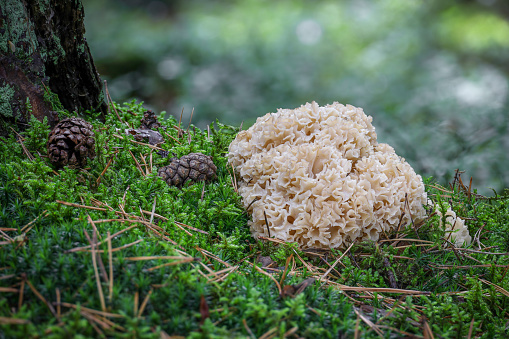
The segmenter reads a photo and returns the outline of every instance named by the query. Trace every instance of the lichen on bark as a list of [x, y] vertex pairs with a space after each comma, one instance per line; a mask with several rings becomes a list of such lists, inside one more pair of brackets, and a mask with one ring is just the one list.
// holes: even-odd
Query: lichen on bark
[[14, 88], [8, 85], [5, 85], [0, 87], [0, 114], [7, 117], [13, 117], [11, 103], [10, 103], [15, 93]]

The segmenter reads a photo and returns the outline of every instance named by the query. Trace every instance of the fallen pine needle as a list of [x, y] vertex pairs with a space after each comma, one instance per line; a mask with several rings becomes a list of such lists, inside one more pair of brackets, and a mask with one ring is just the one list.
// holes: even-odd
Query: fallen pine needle
[[[99, 295], [101, 306], [102, 311], [106, 311], [106, 307], [100, 279], [97, 264], [96, 243], [93, 239], [91, 242], [91, 250], [92, 260], [94, 271], [97, 287]], [[88, 214], [87, 216], [88, 222], [93, 225], [94, 229], [96, 227], [95, 226], [90, 216]]]
[[403, 331], [399, 329], [390, 326], [384, 325], [378, 325], [378, 328], [382, 328], [391, 330], [399, 333], [405, 336], [401, 338], [412, 338], [419, 339], [417, 338], [422, 338], [424, 337], [417, 336], [408, 332]]
[[96, 323], [102, 327], [103, 329], [108, 330], [110, 327], [106, 324], [100, 320], [98, 319], [93, 315], [83, 311], [80, 311], [80, 313], [83, 317], [87, 319], [89, 323], [99, 335], [101, 337], [105, 337], [104, 333], [93, 323]]
[[281, 287], [279, 283], [273, 276], [262, 269], [256, 265], [254, 265], [254, 268], [259, 272], [267, 276], [272, 280], [273, 280], [276, 285], [277, 288], [279, 292], [279, 294], [280, 296], [282, 292]]
[[364, 287], [355, 287], [338, 284], [331, 281], [328, 282], [338, 287], [340, 290], [345, 291], [369, 292], [390, 293], [406, 294], [417, 295], [430, 295], [431, 293], [432, 292], [413, 290], [398, 289], [390, 288], [386, 288]]
[[164, 267], [177, 265], [192, 262], [196, 260], [193, 258], [186, 258], [188, 259], [184, 259], [163, 264], [147, 269], [148, 272], [153, 271], [161, 268]]
[[135, 261], [154, 260], [160, 259], [163, 260], [179, 260], [187, 259], [185, 260], [191, 259], [195, 260], [192, 258], [181, 256], [145, 256], [143, 257], [129, 257], [125, 258], [126, 260]]
[[423, 240], [419, 239], [414, 239], [400, 238], [397, 238], [393, 239], [385, 239], [377, 241], [380, 243], [389, 242], [403, 241], [408, 242], [418, 242], [428, 244], [434, 244], [434, 242], [430, 241]]
[[138, 312], [138, 318], [139, 316], [140, 318], [143, 313], [150, 297], [153, 291], [153, 289], [150, 289], [146, 297], [144, 299]]
[[10, 275], [5, 275], [0, 277], [0, 280], [3, 280], [12, 278], [16, 276], [15, 274], [8, 274]]
[[289, 337], [289, 336], [294, 334], [298, 330], [298, 326], [296, 326], [292, 328], [291, 329], [284, 333], [282, 337], [285, 338]]
[[503, 288], [489, 281], [482, 279], [480, 279], [478, 280], [486, 284], [494, 287], [497, 291], [506, 296], [509, 297], [509, 292]]
[[22, 279], [19, 293], [18, 304], [18, 311], [20, 310], [23, 304], [24, 293], [25, 283], [26, 279]]
[[96, 185], [100, 185], [99, 184], [101, 180], [101, 179], [107, 170], [110, 166], [114, 158], [114, 155], [112, 155], [109, 160], [107, 164], [104, 169], [99, 176], [96, 181]]
[[136, 167], [139, 171], [141, 173], [142, 177], [146, 177], [146, 174], [144, 173], [142, 168], [141, 167], [141, 166], [138, 161], [135, 157], [133, 153], [132, 154], [131, 150], [128, 150], [129, 153], [134, 160], [135, 162]]
[[245, 328], [251, 338], [256, 339], [255, 335], [253, 333], [249, 327], [248, 326], [245, 318], [242, 319], [242, 320], [244, 328]]
[[30, 321], [25, 319], [11, 318], [4, 317], [0, 317], [0, 325], [21, 325], [30, 323]]
[[[164, 151], [165, 150], [159, 147], [155, 146], [154, 146], [150, 144], [139, 142], [134, 140], [126, 139], [129, 141], [133, 143], [141, 145], [146, 146], [153, 149], [158, 150]], [[118, 138], [123, 140], [125, 138], [116, 134], [114, 134], [112, 135]]]
[[475, 318], [473, 317], [470, 323], [469, 330], [468, 334], [467, 339], [471, 339], [472, 337], [473, 330], [474, 320]]
[[[121, 250], [135, 245], [143, 241], [144, 241], [144, 239], [140, 239], [136, 241], [132, 243], [131, 243], [115, 248], [112, 249], [111, 252], [116, 252]], [[71, 252], [90, 252], [92, 251], [89, 249], [85, 249], [81, 248]], [[103, 253], [106, 251], [104, 250], [95, 250], [96, 253]], [[68, 251], [70, 252], [72, 251]]]
[[343, 257], [348, 253], [351, 248], [355, 243], [356, 242], [352, 242], [352, 243], [347, 249], [334, 263], [320, 278], [318, 281], [320, 282], [323, 279], [332, 271], [338, 262], [340, 262]]
[[134, 303], [133, 308], [134, 306], [133, 314], [136, 315], [137, 315], [139, 307], [138, 308], [139, 302], [139, 291], [136, 291], [134, 297]]
[[[87, 312], [111, 318], [124, 318], [124, 316], [120, 314], [110, 313], [108, 312], [91, 309], [80, 305], [79, 308]], [[65, 302], [61, 302], [60, 305], [66, 307], [76, 309], [78, 308], [78, 306], [70, 303]]]
[[272, 335], [275, 334], [278, 328], [279, 327], [275, 327], [269, 330], [260, 337], [258, 338], [261, 339], [267, 339], [275, 337]]
[[57, 315], [53, 306], [49, 303], [47, 301], [35, 288], [29, 280], [26, 280], [26, 282], [29, 286], [33, 293], [46, 305], [53, 315], [57, 318]]
[[231, 267], [231, 265], [226, 262], [222, 260], [218, 257], [210, 252], [206, 250], [202, 249], [197, 246], [195, 248], [205, 256], [213, 259], [219, 262], [228, 267]]
[[461, 266], [447, 265], [431, 265], [429, 266], [434, 268], [441, 269], [460, 269], [479, 268], [488, 268], [492, 267], [503, 268], [507, 267], [507, 265], [484, 264], [480, 265]]
[[108, 298], [111, 304], [113, 292], [113, 272], [112, 253], [112, 249], [111, 236], [109, 231], [108, 230], [107, 235], [108, 252], [109, 268], [109, 294]]
[[[41, 216], [46, 216], [48, 215], [47, 210], [44, 210], [42, 213], [33, 220], [23, 227], [20, 231], [22, 233], [27, 233], [30, 229], [28, 229], [31, 225], [35, 223]], [[25, 231], [26, 229], [26, 232]]]
[[430, 326], [428, 322], [424, 319], [424, 326], [423, 324], [424, 332], [424, 336], [425, 338], [434, 339], [434, 336]]
[[295, 249], [293, 250], [296, 255], [303, 265], [307, 268], [309, 272], [313, 272], [314, 273], [315, 271], [310, 265], [303, 260], [295, 250]]
[[67, 206], [81, 208], [90, 209], [100, 211], [108, 211], [108, 209], [96, 207], [91, 206], [81, 205], [73, 203], [66, 202], [64, 201], [56, 200], [56, 202]]
[[382, 338], [384, 338], [384, 333], [379, 329], [377, 325], [376, 325], [368, 319], [365, 315], [358, 311], [354, 308], [354, 311], [360, 318], [362, 320], [372, 329]]
[[0, 287], [0, 292], [10, 292], [17, 293], [18, 291], [19, 290], [15, 288], [5, 287]]
[[[180, 222], [174, 221], [174, 223], [178, 226], [182, 226], [197, 232], [208, 235], [209, 233], [200, 229], [184, 224]], [[156, 217], [161, 219], [165, 221], [168, 221], [169, 219], [156, 213], [154, 213], [152, 214]], [[141, 211], [145, 214], [151, 215], [152, 213], [151, 211], [147, 211], [143, 210]]]
[[[227, 277], [232, 273], [237, 270], [240, 266], [235, 266], [216, 272], [216, 278], [208, 281], [212, 282], [219, 282], [223, 280]], [[224, 274], [222, 273], [227, 273], [220, 277], [217, 277], [217, 275]]]

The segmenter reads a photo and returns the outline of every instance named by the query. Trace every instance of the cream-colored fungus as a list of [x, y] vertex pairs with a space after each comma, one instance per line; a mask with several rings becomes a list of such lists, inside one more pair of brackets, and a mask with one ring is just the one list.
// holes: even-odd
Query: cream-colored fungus
[[[457, 247], [461, 247], [464, 245], [469, 245], [472, 240], [467, 227], [464, 220], [459, 217], [457, 217], [455, 212], [454, 212], [449, 205], [445, 215], [445, 232], [446, 230], [445, 238], [452, 243]], [[443, 228], [442, 214], [438, 206], [437, 206], [435, 210], [440, 217], [440, 227]]]
[[361, 108], [337, 103], [321, 107], [314, 101], [293, 110], [282, 109], [259, 118], [252, 127], [239, 133], [229, 147], [228, 159], [239, 176], [239, 189], [244, 205], [252, 214], [250, 225], [253, 236], [268, 236], [265, 213], [271, 236], [290, 242], [297, 242], [303, 248], [343, 248], [354, 240], [378, 240], [381, 234], [396, 229], [401, 222], [402, 226], [425, 219], [426, 195], [422, 179], [403, 158], [399, 157], [388, 144], [378, 143], [371, 116], [366, 116]]

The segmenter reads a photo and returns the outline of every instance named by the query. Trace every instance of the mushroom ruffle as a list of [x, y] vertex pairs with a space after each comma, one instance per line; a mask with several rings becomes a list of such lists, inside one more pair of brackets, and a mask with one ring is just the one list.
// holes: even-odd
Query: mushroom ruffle
[[403, 158], [399, 157], [390, 145], [378, 143], [371, 116], [366, 116], [361, 108], [337, 103], [321, 107], [314, 101], [293, 110], [282, 109], [259, 118], [254, 125], [245, 131], [241, 131], [229, 147], [228, 160], [238, 174], [239, 190], [244, 205], [252, 214], [252, 219], [249, 223], [253, 236], [271, 236], [289, 242], [296, 242], [303, 248], [342, 248], [356, 240], [378, 240], [381, 234], [424, 219], [425, 213], [426, 195], [422, 179]]
[[464, 220], [457, 216], [455, 212], [454, 212], [449, 205], [445, 214], [445, 229], [442, 221], [443, 217], [442, 213], [437, 205], [435, 209], [436, 213], [439, 215], [440, 219], [439, 223], [440, 227], [446, 231], [446, 239], [453, 243], [457, 247], [461, 247], [464, 245], [470, 245], [472, 240], [467, 227]]

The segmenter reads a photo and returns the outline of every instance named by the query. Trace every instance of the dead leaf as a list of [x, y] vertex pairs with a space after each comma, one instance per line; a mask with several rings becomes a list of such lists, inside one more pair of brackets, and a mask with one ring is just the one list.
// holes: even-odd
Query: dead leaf
[[317, 280], [314, 278], [309, 278], [307, 279], [306, 279], [300, 283], [295, 285], [285, 285], [282, 290], [281, 295], [281, 297], [285, 298], [286, 297], [291, 297], [293, 298], [304, 291], [305, 288], [313, 284]]
[[124, 133], [134, 135], [135, 139], [139, 141], [144, 139], [148, 139], [149, 144], [154, 145], [158, 145], [164, 143], [164, 140], [162, 136], [159, 132], [149, 129], [126, 129]]
[[262, 267], [270, 267], [274, 262], [271, 258], [270, 256], [262, 256], [260, 255], [257, 259], [257, 263], [261, 263], [262, 265]]

